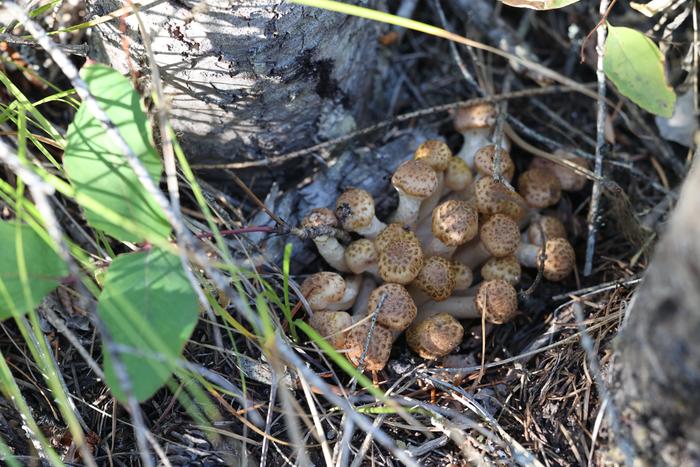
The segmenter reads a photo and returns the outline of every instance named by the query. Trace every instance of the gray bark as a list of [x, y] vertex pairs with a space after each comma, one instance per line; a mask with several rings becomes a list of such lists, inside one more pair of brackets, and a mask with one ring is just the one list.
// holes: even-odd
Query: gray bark
[[[140, 13], [152, 39], [155, 58], [159, 66], [170, 104], [173, 124], [189, 157], [197, 162], [256, 160], [308, 146], [315, 141], [335, 137], [352, 130], [362, 121], [370, 89], [375, 58], [376, 24], [339, 14], [285, 3], [278, 0], [207, 0], [203, 3], [184, 0], [170, 0], [148, 6]], [[126, 19], [130, 60], [124, 52], [119, 19], [96, 26], [92, 43], [94, 56], [124, 72], [133, 66], [142, 78], [148, 79], [148, 60], [142, 44], [136, 20], [133, 15]], [[121, 0], [103, 0], [91, 3], [91, 13], [100, 16], [125, 6]]]
[[679, 202], [671, 218], [667, 232], [658, 244], [653, 258], [628, 313], [627, 321], [619, 337], [615, 373], [616, 400], [629, 438], [639, 455], [653, 465], [691, 466], [700, 464], [700, 222], [700, 167], [697, 161], [700, 154], [696, 154], [695, 163], [684, 184]]

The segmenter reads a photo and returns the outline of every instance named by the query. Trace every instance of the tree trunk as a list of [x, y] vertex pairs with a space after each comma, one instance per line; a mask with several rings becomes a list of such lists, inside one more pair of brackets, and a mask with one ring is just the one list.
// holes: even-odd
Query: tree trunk
[[[362, 120], [369, 94], [375, 57], [376, 24], [343, 15], [272, 0], [224, 1], [192, 2], [188, 0], [170, 0], [144, 7], [140, 14], [152, 39], [154, 52], [169, 99], [173, 124], [189, 157], [196, 162], [256, 160], [308, 146], [315, 141], [336, 137], [351, 130]], [[97, 57], [125, 73], [133, 66], [141, 78], [148, 78], [148, 60], [139, 33], [136, 19], [132, 14], [125, 21], [116, 20], [96, 26], [92, 46]], [[121, 0], [91, 1], [94, 15], [104, 15], [125, 6]], [[130, 58], [124, 53], [124, 43], [120, 28], [125, 25], [127, 34]]]
[[700, 181], [699, 150], [695, 156], [694, 167], [688, 175], [681, 193], [681, 198], [672, 216], [666, 233], [658, 244], [652, 261], [628, 313], [627, 321], [619, 337], [615, 376], [615, 399], [620, 409], [627, 436], [640, 456], [654, 465], [698, 465], [700, 461], [700, 221]]

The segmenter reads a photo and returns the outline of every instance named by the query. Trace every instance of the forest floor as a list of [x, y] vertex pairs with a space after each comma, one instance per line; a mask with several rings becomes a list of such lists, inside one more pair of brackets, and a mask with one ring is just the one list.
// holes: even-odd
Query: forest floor
[[[443, 368], [444, 361], [426, 362], [408, 350], [402, 337], [395, 346], [388, 367], [378, 374], [378, 386], [411, 415], [388, 408], [326, 359], [313, 343], [287, 341], [310, 368], [390, 436], [398, 449], [407, 450], [422, 465], [502, 464], [547, 465], [598, 465], [610, 456], [609, 398], [601, 397], [601, 383], [607, 385], [615, 338], [658, 235], [675, 200], [688, 149], [660, 137], [655, 121], [609, 87], [604, 172], [609, 183], [603, 191], [591, 274], [583, 275], [592, 182], [579, 192], [565, 193], [555, 212], [565, 223], [579, 260], [575, 274], [559, 284], [536, 280], [536, 271], [526, 271], [520, 283], [520, 315], [511, 322], [484, 330], [479, 321], [465, 322], [465, 341], [447, 363], [459, 370]], [[252, 465], [261, 461], [272, 466], [294, 464], [297, 443], [304, 443], [311, 461], [318, 466], [324, 462], [324, 449], [312, 433], [320, 425], [329, 444], [351, 459], [362, 454], [367, 465], [396, 465], [394, 455], [363, 431], [347, 423], [345, 415], [322, 397], [315, 385], [291, 373], [273, 373], [273, 363], [261, 355], [260, 348], [227, 323], [202, 320], [185, 349], [184, 358], [242, 388], [248, 408], [231, 394], [208, 390], [215, 417], [194, 421], [171, 390], [163, 390], [141, 406], [146, 424], [172, 465]], [[453, 130], [451, 115], [439, 107], [478, 96], [459, 68], [464, 65], [486, 95], [554, 85], [479, 50], [467, 49], [423, 34], [384, 27], [381, 38], [378, 71], [385, 90], [369, 121], [387, 123], [387, 129], [361, 135], [350, 142], [354, 152], [371, 151], [391, 142], [393, 136], [418, 131], [441, 136], [456, 152], [463, 138]], [[496, 7], [490, 24], [471, 20], [459, 0], [420, 2], [412, 17], [491, 44], [509, 40], [547, 68], [595, 90], [595, 33], [587, 38], [598, 22], [597, 7], [583, 1], [564, 11], [542, 12]], [[100, 465], [140, 465], [128, 412], [116, 402], [62, 334], [48, 320], [42, 323], [65, 383], [93, 443], [95, 459]], [[596, 147], [596, 100], [570, 91], [550, 92], [501, 102], [506, 121], [531, 143], [551, 152], [574, 147], [593, 164]], [[42, 429], [69, 466], [83, 463], [14, 323], [0, 321], [0, 348]], [[41, 77], [61, 89], [71, 87], [40, 49], [3, 43], [3, 70], [32, 102], [54, 93]], [[74, 305], [66, 285], [48, 300], [80, 342], [101, 361], [96, 330]], [[204, 182], [218, 209], [231, 217], [233, 228], [250, 226], [259, 209], [246, 190], [226, 189]], [[25, 438], [19, 416], [8, 399], [0, 398], [0, 436], [28, 466], [37, 460], [35, 447]], [[663, 40], [668, 43], [672, 83], [685, 79], [675, 67], [683, 56], [692, 27], [686, 22]], [[619, 5], [608, 20], [649, 32], [657, 41], [662, 33], [652, 30], [657, 22]], [[71, 108], [56, 100], [41, 107], [56, 126], [65, 128], [72, 117]], [[518, 173], [524, 171], [533, 155], [515, 143], [511, 153]], [[196, 222], [202, 218], [189, 192], [183, 196], [184, 213]], [[293, 193], [315, 176], [296, 174], [281, 190]], [[74, 205], [66, 203], [61, 222], [85, 224]], [[259, 269], [280, 292], [283, 284], [278, 267]], [[323, 267], [317, 261], [291, 273], [297, 281]], [[256, 244], [242, 242], [232, 247], [266, 255]], [[332, 161], [348, 148], [346, 144], [328, 147]], [[390, 190], [378, 204], [392, 206], [396, 196]], [[425, 109], [418, 117], [396, 121], [394, 117]], [[414, 3], [389, 1], [388, 12]], [[264, 200], [267, 187], [253, 188], [253, 192]], [[179, 379], [174, 392], [182, 391], [189, 382]], [[11, 134], [11, 122], [4, 124], [3, 135]], [[3, 91], [3, 109], [12, 100]], [[82, 44], [86, 32], [70, 40]], [[15, 180], [8, 169], [2, 179]], [[216, 332], [225, 336], [215, 345]], [[37, 73], [21, 72], [26, 65]], [[246, 171], [246, 182], [256, 175]], [[304, 162], [318, 161], [309, 154]], [[326, 169], [316, 164], [317, 175]]]

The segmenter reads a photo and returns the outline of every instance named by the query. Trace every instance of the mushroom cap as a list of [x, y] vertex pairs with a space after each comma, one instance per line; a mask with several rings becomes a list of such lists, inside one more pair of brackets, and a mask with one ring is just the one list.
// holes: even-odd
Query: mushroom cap
[[417, 308], [411, 296], [404, 286], [392, 283], [388, 283], [375, 288], [371, 293], [368, 299], [367, 311], [368, 315], [372, 315], [375, 311], [380, 303], [382, 296], [386, 296], [378, 312], [377, 323], [393, 331], [403, 331], [412, 323], [416, 316], [417, 312]]
[[[572, 272], [576, 262], [575, 253], [573, 248], [566, 238], [554, 238], [547, 241], [545, 247], [545, 254], [546, 258], [544, 263], [543, 272], [544, 279], [555, 282], [563, 280]], [[538, 259], [538, 268], [541, 261], [542, 260]]]
[[528, 239], [532, 244], [540, 246], [544, 243], [543, 234], [545, 239], [562, 238], [566, 238], [566, 231], [564, 226], [560, 220], [552, 216], [541, 216], [541, 217], [532, 221], [527, 230]]
[[[393, 343], [393, 336], [391, 331], [376, 323], [372, 331], [364, 360], [363, 368], [367, 371], [379, 371], [384, 368], [389, 359]], [[353, 328], [348, 332], [345, 343], [347, 350], [346, 356], [355, 366], [359, 366], [361, 357], [364, 350], [370, 327], [370, 323], [362, 323]]]
[[478, 289], [475, 299], [475, 305], [478, 311], [484, 316], [486, 321], [496, 324], [502, 324], [513, 319], [517, 312], [517, 293], [512, 285], [505, 281], [500, 279], [495, 279], [482, 282]]
[[436, 359], [450, 353], [461, 344], [464, 336], [464, 328], [455, 318], [446, 313], [439, 313], [411, 326], [406, 333], [406, 339], [408, 346], [422, 358], [427, 359]]
[[455, 271], [451, 262], [441, 257], [432, 256], [426, 259], [422, 268], [413, 283], [434, 301], [438, 302], [445, 300], [450, 297], [456, 285]]
[[449, 147], [445, 142], [437, 140], [427, 140], [420, 145], [416, 150], [414, 154], [414, 160], [422, 161], [428, 164], [437, 172], [445, 171], [447, 168], [450, 160], [453, 156], [452, 152]]
[[347, 267], [355, 274], [360, 274], [368, 269], [373, 264], [378, 260], [378, 255], [373, 241], [364, 238], [352, 242], [347, 246], [344, 252], [344, 257]]
[[374, 245], [378, 254], [383, 251], [390, 242], [396, 239], [400, 239], [412, 233], [399, 223], [391, 223], [384, 228], [377, 236], [374, 240]]
[[391, 179], [392, 185], [398, 190], [410, 196], [423, 199], [427, 198], [433, 194], [437, 188], [438, 182], [436, 173], [430, 165], [425, 162], [417, 160], [410, 160], [402, 163], [396, 170]]
[[341, 194], [336, 201], [336, 217], [344, 229], [352, 231], [366, 227], [370, 225], [375, 216], [375, 208], [374, 201], [370, 193], [365, 190], [357, 188], [350, 188]]
[[504, 214], [519, 222], [527, 215], [527, 204], [523, 198], [517, 193], [509, 189], [500, 182], [490, 177], [483, 177], [476, 180], [475, 185], [475, 191], [476, 205], [479, 212], [483, 214], [494, 214], [499, 213]]
[[518, 190], [521, 195], [529, 205], [535, 208], [545, 208], [553, 205], [557, 203], [561, 196], [561, 186], [559, 180], [551, 170], [539, 168], [531, 168], [521, 174], [518, 180]]
[[338, 226], [338, 221], [333, 210], [326, 208], [314, 208], [303, 218], [301, 223], [302, 227], [307, 228], [332, 227], [334, 228]]
[[342, 300], [346, 289], [346, 284], [343, 278], [338, 273], [324, 271], [313, 274], [304, 280], [301, 285], [301, 293], [307, 300], [312, 310], [323, 310], [330, 304]]
[[473, 175], [471, 170], [467, 163], [461, 158], [457, 156], [453, 156], [449, 161], [445, 174], [444, 185], [450, 190], [459, 192], [464, 190], [473, 182]]
[[353, 323], [352, 317], [349, 313], [342, 311], [317, 311], [309, 319], [308, 324], [320, 334], [336, 349], [344, 349], [346, 343], [347, 331]]
[[459, 262], [452, 262], [452, 266], [455, 277], [455, 290], [464, 290], [468, 289], [471, 285], [473, 281], [474, 277], [472, 270], [468, 266], [463, 263]]
[[433, 210], [432, 217], [432, 232], [434, 236], [444, 244], [448, 246], [459, 246], [473, 239], [478, 234], [478, 214], [476, 210], [466, 202], [461, 200], [448, 200], [439, 205]]
[[384, 281], [394, 283], [405, 285], [413, 281], [420, 271], [423, 264], [423, 255], [419, 241], [414, 236], [412, 237], [407, 235], [402, 238], [391, 240], [379, 254], [378, 268], [380, 276]]
[[500, 257], [511, 255], [517, 250], [520, 242], [520, 233], [518, 225], [513, 219], [503, 214], [495, 214], [482, 224], [480, 231], [480, 239], [484, 246], [493, 256]]
[[[553, 162], [543, 158], [536, 157], [532, 161], [530, 168], [546, 168], [552, 171], [559, 180], [561, 185], [561, 189], [565, 191], [578, 191], [582, 189], [587, 182], [586, 176], [578, 173], [565, 166]], [[567, 160], [585, 169], [589, 168], [588, 160], [566, 151], [559, 149], [554, 154], [562, 159]]]
[[514, 286], [520, 281], [522, 269], [518, 259], [513, 255], [510, 255], [502, 257], [492, 257], [482, 266], [481, 271], [482, 278], [485, 280], [491, 280], [500, 279], [505, 281]]
[[500, 156], [500, 172], [503, 177], [509, 181], [512, 180], [515, 173], [515, 166], [508, 152], [504, 149], [492, 144], [483, 147], [476, 151], [474, 158], [474, 164], [476, 169], [479, 174], [489, 176], [493, 176], [493, 165], [495, 156], [497, 150]]
[[486, 103], [466, 107], [462, 107], [457, 110], [454, 117], [454, 127], [456, 131], [463, 133], [472, 129], [492, 127], [496, 123], [497, 111], [493, 105]]

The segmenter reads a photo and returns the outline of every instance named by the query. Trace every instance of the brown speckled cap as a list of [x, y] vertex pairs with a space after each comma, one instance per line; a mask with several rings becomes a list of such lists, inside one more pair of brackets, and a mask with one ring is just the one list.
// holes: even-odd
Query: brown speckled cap
[[[379, 371], [384, 368], [389, 359], [393, 343], [393, 335], [391, 331], [376, 323], [371, 334], [367, 351], [363, 363], [363, 369], [367, 371]], [[359, 366], [361, 357], [364, 349], [370, 327], [370, 323], [362, 323], [349, 331], [346, 339], [347, 357], [355, 366]]]
[[488, 103], [484, 103], [466, 107], [462, 107], [457, 110], [454, 117], [454, 127], [456, 131], [463, 133], [471, 129], [492, 127], [495, 124], [497, 116], [497, 111], [495, 107]]
[[456, 285], [455, 271], [451, 262], [441, 257], [432, 256], [426, 259], [422, 268], [413, 283], [434, 301], [443, 301], [450, 297]]
[[423, 264], [423, 253], [419, 242], [413, 237], [407, 235], [402, 238], [391, 240], [379, 255], [378, 267], [381, 278], [387, 282], [402, 284], [407, 284], [414, 280], [418, 274]]
[[522, 173], [518, 179], [518, 190], [521, 195], [529, 205], [535, 208], [545, 208], [553, 205], [557, 203], [561, 196], [561, 186], [559, 181], [555, 175], [550, 170], [546, 169], [532, 168]]
[[417, 308], [411, 296], [403, 285], [391, 283], [379, 286], [372, 291], [368, 299], [367, 312], [369, 316], [374, 313], [383, 295], [385, 298], [378, 313], [377, 322], [388, 329], [395, 331], [404, 331], [413, 321], [417, 313]]
[[475, 191], [476, 205], [479, 212], [483, 214], [495, 214], [499, 213], [504, 214], [519, 222], [527, 213], [527, 204], [519, 194], [508, 189], [506, 186], [490, 177], [481, 177], [475, 181]]
[[550, 216], [541, 216], [540, 218], [533, 220], [528, 228], [527, 233], [530, 243], [540, 246], [544, 243], [544, 239], [565, 238], [566, 236], [566, 231], [564, 225], [556, 217]]
[[459, 192], [465, 190], [473, 181], [473, 175], [471, 170], [467, 163], [461, 158], [454, 155], [449, 161], [445, 174], [444, 185], [450, 190]]
[[420, 198], [428, 198], [436, 190], [438, 182], [436, 172], [427, 163], [416, 160], [409, 160], [401, 164], [397, 169], [392, 177], [392, 185], [400, 191], [410, 196]]
[[476, 210], [465, 201], [457, 200], [449, 200], [439, 205], [433, 210], [432, 219], [432, 232], [434, 236], [444, 244], [448, 246], [459, 246], [473, 239], [478, 233], [478, 214]]
[[344, 279], [339, 274], [331, 272], [320, 272], [311, 275], [304, 280], [301, 285], [301, 293], [307, 300], [312, 310], [323, 310], [330, 304], [342, 300], [345, 292], [346, 285]]
[[314, 208], [301, 220], [302, 227], [309, 228], [330, 227], [334, 228], [338, 226], [338, 222], [333, 210], [326, 208]]
[[497, 151], [499, 152], [500, 158], [500, 172], [503, 177], [509, 181], [513, 178], [515, 171], [515, 166], [509, 154], [506, 150], [495, 145], [488, 145], [481, 148], [475, 153], [474, 160], [475, 168], [480, 175], [493, 176], [493, 162]]
[[464, 336], [464, 328], [457, 320], [447, 313], [439, 313], [415, 324], [408, 329], [406, 333], [406, 341], [410, 348], [422, 358], [427, 359], [437, 359], [450, 353], [460, 345]]
[[[545, 248], [545, 253], [546, 257], [543, 270], [543, 275], [545, 279], [555, 282], [565, 279], [573, 270], [576, 261], [574, 249], [568, 241], [564, 238], [555, 238], [547, 241]], [[538, 266], [540, 261], [538, 258]]]
[[346, 230], [353, 231], [364, 228], [370, 225], [375, 215], [374, 201], [371, 195], [365, 190], [356, 188], [351, 188], [342, 193], [338, 198], [336, 202], [336, 216], [342, 226]]
[[517, 249], [520, 242], [520, 234], [518, 225], [514, 220], [507, 216], [502, 214], [494, 214], [481, 226], [480, 233], [480, 238], [485, 248], [494, 256], [501, 257], [513, 254]]
[[399, 223], [391, 223], [384, 228], [377, 236], [374, 240], [375, 249], [379, 253], [385, 249], [388, 243], [396, 239], [400, 239], [404, 237], [409, 234], [409, 231], [405, 229], [403, 225]]
[[378, 258], [378, 254], [374, 246], [374, 242], [368, 239], [360, 239], [350, 243], [346, 248], [344, 253], [344, 257], [346, 264], [350, 271], [356, 274], [360, 274], [367, 270], [367, 268], [376, 262]]
[[[587, 178], [583, 175], [569, 168], [543, 158], [536, 157], [532, 161], [530, 168], [545, 168], [551, 170], [559, 180], [562, 190], [571, 192], [581, 190], [587, 182]], [[563, 159], [567, 160], [585, 169], [589, 168], [588, 161], [583, 158], [562, 150], [558, 150], [553, 154]]]
[[344, 349], [346, 343], [347, 331], [353, 323], [352, 317], [349, 313], [342, 311], [318, 311], [308, 320], [309, 325], [325, 338], [335, 349]]
[[464, 290], [468, 289], [471, 285], [474, 279], [473, 272], [468, 266], [460, 262], [452, 262], [452, 266], [455, 277], [455, 290]]
[[500, 279], [506, 281], [512, 285], [516, 285], [520, 281], [522, 269], [518, 259], [513, 255], [509, 255], [502, 257], [492, 257], [482, 266], [481, 271], [482, 278], [485, 280], [491, 280]]
[[486, 321], [496, 324], [502, 324], [511, 320], [517, 315], [517, 293], [512, 285], [503, 280], [497, 279], [482, 282], [478, 289], [475, 299], [475, 304], [478, 311], [484, 316]]
[[413, 158], [418, 161], [423, 161], [431, 167], [437, 172], [441, 172], [447, 169], [447, 166], [452, 158], [452, 151], [448, 145], [442, 141], [434, 139], [430, 139], [420, 145], [413, 154]]
[[449, 161], [453, 156], [452, 152], [447, 144], [438, 140], [427, 140], [420, 145], [416, 150], [414, 154], [414, 159], [425, 162], [433, 168], [437, 172], [443, 171], [447, 169]]

